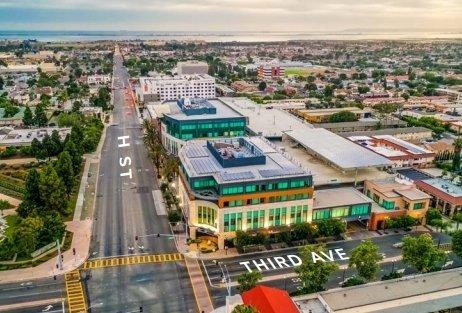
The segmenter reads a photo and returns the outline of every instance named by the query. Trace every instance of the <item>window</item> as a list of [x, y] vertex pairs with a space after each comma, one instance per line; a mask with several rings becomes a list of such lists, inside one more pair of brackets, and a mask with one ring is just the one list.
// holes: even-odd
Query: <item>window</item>
[[199, 225], [200, 224], [204, 224], [209, 225], [216, 228], [217, 227], [216, 220], [217, 216], [217, 212], [216, 209], [208, 207], [202, 206], [198, 206], [197, 215]]
[[349, 215], [353, 216], [368, 215], [369, 213], [369, 204], [360, 204], [358, 205], [353, 205], [351, 208], [351, 214]]
[[395, 207], [395, 203], [394, 201], [390, 201], [384, 200], [382, 204], [382, 208], [383, 207], [388, 210], [393, 210]]
[[248, 211], [247, 214], [247, 228], [250, 229], [254, 229], [263, 228], [264, 226], [264, 221], [265, 211], [263, 210], [256, 210], [254, 211]]
[[277, 185], [277, 189], [287, 189], [288, 187], [288, 182], [278, 182]]
[[242, 194], [244, 190], [245, 189], [241, 186], [231, 186], [229, 187], [223, 187], [222, 192], [223, 195], [236, 194]]
[[229, 201], [229, 207], [242, 206], [243, 204], [243, 200], [236, 200], [232, 201]]
[[196, 189], [200, 189], [204, 188], [215, 187], [216, 185], [215, 180], [212, 178], [208, 179], [195, 180], [193, 183], [193, 188]]
[[255, 192], [257, 190], [257, 186], [255, 185], [247, 185], [245, 188], [245, 192], [248, 193]]
[[234, 231], [243, 229], [242, 228], [242, 214], [243, 213], [239, 212], [238, 213], [234, 213], [224, 214], [224, 232]]
[[349, 208], [347, 207], [340, 207], [332, 209], [331, 214], [332, 218], [339, 218], [343, 217], [348, 216], [349, 212]]
[[330, 209], [323, 209], [319, 210], [314, 210], [313, 213], [313, 220], [329, 219], [331, 215], [331, 213]]
[[424, 203], [420, 202], [418, 203], [414, 203], [413, 208], [415, 210], [422, 209], [424, 207]]
[[251, 201], [252, 206], [253, 205], [258, 204], [260, 203], [260, 199], [258, 198], [252, 198]]
[[290, 183], [290, 187], [292, 188], [296, 188], [303, 187], [305, 184], [304, 180], [298, 180], [296, 181], [291, 181]]
[[374, 202], [379, 203], [380, 199], [380, 197], [376, 194], [374, 192], [373, 197]]

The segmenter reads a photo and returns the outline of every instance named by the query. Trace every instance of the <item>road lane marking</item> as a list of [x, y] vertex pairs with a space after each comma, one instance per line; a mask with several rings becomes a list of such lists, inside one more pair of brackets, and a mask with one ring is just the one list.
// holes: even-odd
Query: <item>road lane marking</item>
[[126, 256], [113, 258], [109, 258], [96, 260], [89, 260], [85, 262], [82, 268], [85, 269], [93, 269], [111, 267], [126, 265], [144, 264], [153, 263], [173, 262], [180, 261], [184, 259], [183, 255], [179, 253], [171, 253], [169, 254], [143, 255], [139, 256]]

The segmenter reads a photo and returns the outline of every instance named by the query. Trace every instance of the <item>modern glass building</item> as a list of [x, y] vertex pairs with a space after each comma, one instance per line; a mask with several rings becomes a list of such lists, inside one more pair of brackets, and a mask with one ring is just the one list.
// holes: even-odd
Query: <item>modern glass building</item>
[[311, 221], [313, 198], [313, 185], [312, 176], [310, 172], [302, 168], [287, 156], [280, 152], [266, 139], [259, 137], [239, 137], [230, 139], [200, 140], [192, 140], [187, 142], [179, 153], [181, 165], [179, 188], [180, 203], [187, 218], [190, 229], [190, 236], [194, 238], [198, 229], [217, 236], [219, 248], [223, 248], [224, 240], [234, 238], [236, 230], [255, 230], [273, 228]]
[[160, 116], [161, 125], [162, 141], [166, 149], [170, 152], [176, 154], [186, 141], [199, 138], [235, 137], [244, 135], [247, 122], [245, 117], [234, 110], [218, 99], [186, 99], [161, 103], [163, 114]]

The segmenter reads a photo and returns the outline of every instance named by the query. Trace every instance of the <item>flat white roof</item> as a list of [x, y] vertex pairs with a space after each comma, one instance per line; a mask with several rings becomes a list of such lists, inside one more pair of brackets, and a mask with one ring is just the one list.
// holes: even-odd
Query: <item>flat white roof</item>
[[304, 128], [285, 132], [290, 138], [304, 147], [309, 151], [319, 156], [334, 165], [344, 170], [351, 170], [360, 168], [389, 166], [393, 163], [386, 158], [372, 151], [342, 137], [322, 128]]
[[224, 97], [219, 99], [225, 103], [230, 107], [244, 116], [248, 117], [248, 124], [247, 126], [250, 131], [256, 135], [260, 135], [269, 138], [281, 138], [285, 131], [297, 129], [308, 129], [313, 127], [311, 124], [307, 123], [287, 112], [276, 108], [269, 109], [259, 105], [247, 98], [236, 98]]

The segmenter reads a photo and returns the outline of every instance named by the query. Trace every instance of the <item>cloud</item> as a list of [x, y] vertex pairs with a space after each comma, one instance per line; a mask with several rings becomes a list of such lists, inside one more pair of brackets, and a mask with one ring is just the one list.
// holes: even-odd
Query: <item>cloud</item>
[[[71, 24], [79, 25], [79, 17], [83, 21], [80, 25], [87, 28], [101, 27], [109, 29], [116, 27], [120, 29], [175, 30], [267, 30], [327, 31], [355, 28], [423, 28], [427, 29], [432, 27], [457, 29], [462, 30], [462, 0], [289, 0], [122, 0], [0, 0], [0, 26], [6, 27], [17, 24], [32, 25], [25, 16], [17, 13], [18, 20], [14, 21], [4, 12], [28, 12], [27, 16], [43, 27], [49, 26], [69, 28]], [[46, 12], [50, 16], [41, 21], [36, 19], [34, 13], [41, 16], [41, 12]], [[67, 23], [60, 24], [52, 23], [61, 20], [60, 15], [66, 15]], [[7, 20], [2, 19], [2, 11]], [[105, 18], [101, 19], [102, 14], [106, 14]]]

